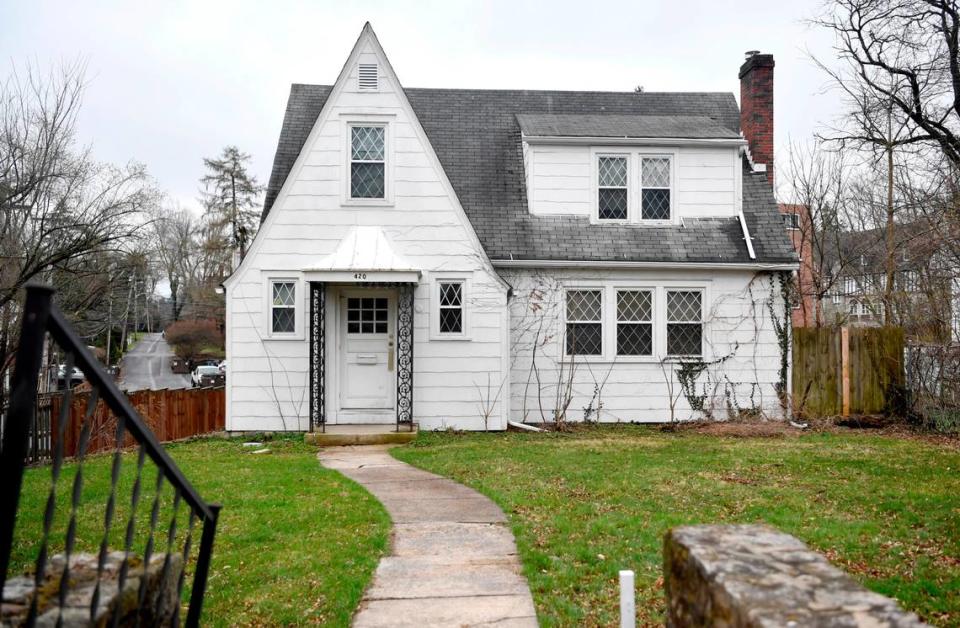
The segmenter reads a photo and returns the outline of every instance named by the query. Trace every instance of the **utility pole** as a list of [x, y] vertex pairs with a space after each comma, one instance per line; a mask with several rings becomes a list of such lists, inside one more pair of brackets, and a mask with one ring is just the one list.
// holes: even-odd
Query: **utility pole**
[[106, 366], [109, 367], [111, 363], [111, 351], [112, 329], [112, 284], [108, 292], [108, 304], [107, 327], [106, 350]]

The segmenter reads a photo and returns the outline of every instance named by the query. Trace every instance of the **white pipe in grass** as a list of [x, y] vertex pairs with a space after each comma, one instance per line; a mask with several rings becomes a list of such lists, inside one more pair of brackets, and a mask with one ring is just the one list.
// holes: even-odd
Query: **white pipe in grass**
[[527, 431], [536, 432], [542, 432], [543, 430], [527, 424], [512, 421], [508, 421], [508, 425], [515, 428]]
[[631, 570], [621, 570], [619, 573], [620, 595], [620, 624], [621, 628], [635, 628], [635, 603], [634, 572]]

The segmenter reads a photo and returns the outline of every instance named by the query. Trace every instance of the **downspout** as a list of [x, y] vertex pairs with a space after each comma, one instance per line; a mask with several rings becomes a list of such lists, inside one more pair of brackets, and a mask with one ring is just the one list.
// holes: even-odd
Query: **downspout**
[[522, 423], [517, 422], [513, 421], [507, 421], [508, 426], [516, 428], [522, 430], [534, 432], [541, 432], [545, 430], [539, 428]]
[[755, 252], [753, 246], [752, 239], [742, 210], [738, 212], [738, 220], [739, 220], [743, 236], [746, 243], [748, 253], [751, 260], [755, 260], [756, 258]]

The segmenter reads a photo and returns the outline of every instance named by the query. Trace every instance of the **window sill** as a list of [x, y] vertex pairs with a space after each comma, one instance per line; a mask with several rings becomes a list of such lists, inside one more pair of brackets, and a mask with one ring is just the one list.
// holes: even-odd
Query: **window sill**
[[386, 207], [392, 207], [394, 204], [392, 199], [360, 199], [348, 198], [343, 200], [341, 204], [344, 206], [350, 206], [354, 207], [361, 206]]
[[618, 225], [641, 228], [648, 227], [653, 227], [674, 226], [680, 224], [678, 221], [672, 219], [662, 220], [638, 219], [615, 220], [607, 219], [600, 219], [594, 216], [591, 220], [591, 224], [596, 225]]
[[457, 335], [449, 335], [437, 333], [432, 333], [430, 336], [430, 341], [452, 341], [459, 342], [468, 341], [472, 340], [471, 336], [465, 334]]
[[264, 335], [263, 340], [268, 341], [301, 341], [305, 338], [304, 334], [296, 333], [268, 333]]
[[653, 356], [616, 356], [612, 357], [600, 356], [563, 356], [561, 361], [565, 364], [578, 363], [603, 364], [643, 364], [658, 365], [662, 363], [675, 363], [699, 361], [706, 361], [702, 356], [669, 356], [665, 358], [660, 358]]

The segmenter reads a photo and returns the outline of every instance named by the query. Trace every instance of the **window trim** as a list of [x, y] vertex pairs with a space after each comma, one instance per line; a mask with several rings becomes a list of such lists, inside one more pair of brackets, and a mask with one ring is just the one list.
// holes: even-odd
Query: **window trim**
[[[657, 303], [657, 291], [655, 287], [629, 287], [615, 286], [612, 291], [615, 301], [613, 305], [614, 343], [612, 349], [617, 359], [654, 358], [657, 352], [656, 315]], [[619, 349], [619, 333], [620, 325], [640, 325], [649, 324], [651, 331], [651, 352], [647, 354], [620, 354]], [[650, 316], [648, 321], [620, 321], [619, 316], [619, 298], [621, 292], [646, 292], [650, 294]]]
[[[679, 224], [677, 204], [678, 176], [678, 149], [658, 146], [640, 147], [592, 146], [590, 151], [591, 165], [591, 205], [590, 218], [591, 224], [620, 224], [634, 226], [658, 226]], [[627, 218], [623, 220], [599, 219], [599, 161], [600, 157], [628, 157]], [[670, 219], [642, 219], [642, 162], [643, 158], [664, 158], [669, 160], [670, 168]]]
[[[304, 289], [305, 283], [298, 274], [294, 274], [278, 272], [264, 274], [264, 338], [272, 340], [303, 340], [305, 320], [304, 311]], [[294, 283], [294, 330], [290, 332], [274, 332], [272, 322], [273, 306], [272, 301], [273, 285], [277, 283]]]
[[[705, 290], [700, 288], [684, 287], [669, 287], [664, 289], [664, 301], [663, 305], [664, 321], [664, 355], [667, 359], [679, 361], [694, 359], [705, 359], [706, 332], [706, 323], [704, 313], [706, 309], [706, 297]], [[669, 326], [672, 324], [693, 324], [693, 322], [687, 321], [671, 321], [669, 317], [669, 293], [696, 292], [700, 293], [700, 315], [698, 324], [700, 325], [701, 335], [700, 350], [698, 354], [673, 354], [669, 353]]]
[[[594, 183], [595, 191], [594, 204], [595, 206], [594, 213], [596, 221], [600, 224], [620, 224], [630, 222], [632, 213], [631, 206], [634, 196], [631, 192], [632, 182], [632, 157], [630, 153], [618, 152], [620, 153], [599, 153], [594, 156]], [[626, 216], [622, 219], [612, 219], [600, 218], [599, 213], [599, 203], [600, 191], [605, 189], [623, 189], [626, 193]], [[602, 158], [615, 158], [624, 159], [626, 166], [626, 178], [624, 186], [601, 186], [599, 179], [599, 163]]]
[[[393, 138], [393, 115], [347, 115], [342, 138], [344, 173], [341, 194], [341, 206], [393, 206], [394, 161]], [[352, 135], [354, 127], [380, 127], [384, 129], [384, 198], [355, 198], [351, 196], [352, 186]]]
[[[588, 360], [601, 361], [606, 358], [609, 347], [609, 343], [606, 337], [609, 329], [607, 312], [609, 299], [608, 294], [608, 286], [594, 284], [590, 285], [565, 285], [561, 291], [562, 324], [560, 337], [560, 351], [564, 360]], [[600, 324], [601, 332], [601, 350], [599, 354], [571, 354], [567, 352], [567, 325], [572, 324]], [[592, 321], [578, 320], [570, 321], [567, 316], [567, 296], [569, 292], [599, 292], [601, 300], [600, 307], [600, 321]]]
[[[564, 280], [558, 299], [559, 314], [556, 318], [559, 322], [556, 358], [567, 363], [573, 360], [598, 364], [622, 363], [627, 364], [655, 364], [688, 360], [689, 356], [667, 356], [667, 332], [666, 291], [697, 291], [701, 293], [701, 359], [707, 360], [711, 359], [710, 325], [707, 319], [711, 309], [712, 280], [648, 279], [638, 280], [612, 279], [603, 281], [577, 280]], [[566, 353], [565, 335], [567, 322], [565, 302], [567, 290], [585, 290], [590, 289], [600, 290], [604, 292], [601, 320], [603, 327], [603, 355], [570, 355]], [[653, 326], [653, 355], [638, 356], [618, 355], [616, 349], [617, 318], [616, 313], [616, 293], [620, 290], [647, 290], [653, 292], [652, 322]]]
[[795, 231], [800, 230], [800, 212], [783, 212], [781, 215], [785, 218], [790, 218], [789, 222], [784, 219], [785, 227], [788, 231]]
[[[674, 223], [676, 186], [674, 174], [675, 168], [674, 160], [671, 155], [648, 154], [640, 153], [638, 156], [639, 160], [638, 171], [638, 179], [639, 185], [637, 221], [642, 224], [669, 224]], [[667, 219], [646, 219], [642, 217], [643, 207], [643, 193], [644, 189], [659, 190], [666, 189], [669, 193], [669, 210], [670, 214]], [[644, 187], [642, 179], [643, 161], [647, 159], [667, 159], [669, 166], [669, 178], [670, 182], [669, 187], [665, 188], [661, 187]]]
[[[472, 272], [437, 272], [431, 274], [430, 283], [430, 341], [472, 341], [471, 330], [471, 312], [470, 303]], [[462, 333], [440, 332], [440, 288], [442, 283], [461, 283], [461, 289]]]

